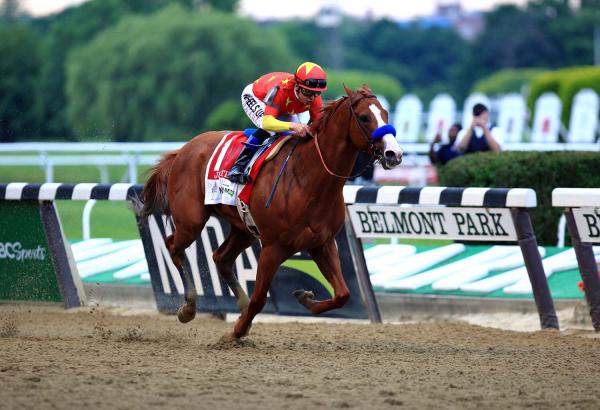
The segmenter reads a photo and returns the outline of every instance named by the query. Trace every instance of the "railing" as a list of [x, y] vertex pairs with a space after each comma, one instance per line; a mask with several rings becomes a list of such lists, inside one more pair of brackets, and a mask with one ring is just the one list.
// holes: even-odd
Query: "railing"
[[[127, 166], [127, 182], [138, 183], [138, 165], [154, 165], [162, 153], [180, 148], [185, 142], [155, 143], [84, 143], [28, 142], [26, 143], [0, 143], [0, 166], [38, 166], [44, 169], [46, 182], [54, 182], [54, 166], [96, 166], [99, 171], [99, 182], [104, 183], [109, 183], [108, 166]], [[600, 151], [600, 143], [587, 144], [581, 143], [508, 143], [503, 146], [504, 150], [521, 151]], [[429, 143], [401, 143], [405, 153], [404, 167], [422, 168], [422, 175], [417, 178], [416, 185], [425, 185], [425, 168], [430, 164], [427, 156], [429, 149]], [[12, 155], [20, 153], [38, 153], [35, 155]], [[81, 155], [63, 155], [67, 153], [76, 153]]]
[[[46, 182], [54, 182], [54, 166], [75, 166], [92, 165], [98, 168], [100, 175], [99, 180], [103, 183], [109, 183], [108, 166], [127, 166], [127, 180], [132, 183], [137, 183], [138, 165], [152, 165], [157, 161], [161, 153], [180, 148], [185, 142], [163, 143], [75, 143], [29, 142], [27, 143], [6, 143], [0, 144], [0, 166], [39, 166], [44, 169]], [[38, 155], [9, 155], [17, 153], [31, 153], [32, 151]], [[82, 155], [58, 155], [56, 154], [77, 153]], [[141, 154], [151, 152], [155, 154]]]

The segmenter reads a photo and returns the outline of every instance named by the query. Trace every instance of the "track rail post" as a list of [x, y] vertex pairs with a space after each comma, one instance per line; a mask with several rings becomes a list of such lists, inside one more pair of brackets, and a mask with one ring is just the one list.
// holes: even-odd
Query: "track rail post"
[[598, 270], [593, 250], [591, 243], [582, 242], [576, 222], [571, 209], [566, 207], [564, 213], [574, 249], [585, 290], [585, 296], [594, 329], [600, 332], [600, 278], [598, 274]]
[[349, 217], [347, 215], [345, 225], [345, 229], [350, 251], [356, 268], [356, 274], [363, 299], [369, 318], [372, 323], [381, 323], [382, 319], [371, 282], [364, 255], [361, 239], [357, 237]]
[[559, 329], [559, 324], [544, 269], [541, 256], [538, 249], [538, 245], [529, 214], [525, 208], [511, 208], [511, 213], [520, 248], [522, 252], [526, 268], [532, 287], [534, 298], [540, 319], [542, 329]]

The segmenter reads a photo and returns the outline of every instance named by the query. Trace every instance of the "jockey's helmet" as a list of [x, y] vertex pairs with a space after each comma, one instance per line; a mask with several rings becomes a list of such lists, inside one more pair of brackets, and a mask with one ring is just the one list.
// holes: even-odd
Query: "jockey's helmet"
[[327, 77], [325, 71], [317, 64], [310, 62], [304, 62], [296, 69], [295, 78], [296, 82], [299, 86], [309, 90], [321, 92], [327, 90]]

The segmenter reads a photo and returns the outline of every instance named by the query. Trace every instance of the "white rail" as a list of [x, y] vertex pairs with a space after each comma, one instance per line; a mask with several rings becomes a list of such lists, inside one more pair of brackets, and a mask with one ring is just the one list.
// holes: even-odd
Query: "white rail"
[[[158, 159], [162, 153], [180, 148], [185, 142], [151, 143], [120, 143], [108, 142], [98, 143], [27, 142], [23, 143], [0, 143], [0, 166], [38, 166], [44, 169], [46, 182], [54, 182], [54, 167], [59, 166], [96, 166], [100, 174], [99, 182], [108, 183], [108, 166], [127, 166], [127, 182], [137, 183], [138, 165], [153, 165]], [[579, 143], [512, 143], [503, 145], [505, 150], [522, 151], [600, 151], [600, 143], [587, 144]], [[429, 143], [407, 143], [401, 144], [406, 154], [404, 164], [410, 166], [423, 168], [430, 164], [427, 156], [429, 149]], [[418, 179], [424, 186], [425, 173]], [[13, 155], [22, 153], [37, 153], [37, 155]], [[71, 152], [73, 155], [59, 155]]]
[[71, 142], [19, 142], [15, 143], [0, 143], [0, 153], [5, 152], [15, 153], [16, 152], [37, 152], [41, 153], [60, 152], [79, 152], [106, 153], [111, 152], [130, 153], [153, 152], [163, 152], [180, 148], [186, 142], [178, 142], [156, 143], [152, 142], [132, 143], [126, 143], [104, 142], [100, 143], [82, 142], [75, 143]]

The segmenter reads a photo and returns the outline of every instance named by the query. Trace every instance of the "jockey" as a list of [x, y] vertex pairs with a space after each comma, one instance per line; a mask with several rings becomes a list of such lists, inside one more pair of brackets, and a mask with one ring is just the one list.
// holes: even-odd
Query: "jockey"
[[244, 148], [238, 157], [228, 176], [229, 180], [236, 183], [245, 184], [249, 181], [249, 175], [245, 173], [245, 169], [253, 155], [265, 138], [280, 132], [290, 132], [295, 135], [302, 137], [308, 133], [308, 125], [299, 122], [297, 114], [309, 111], [310, 115], [310, 121], [314, 121], [321, 116], [322, 103], [321, 92], [327, 90], [326, 72], [318, 65], [311, 62], [305, 62], [299, 66], [295, 73], [275, 72], [264, 75], [244, 88], [241, 98], [243, 109], [250, 119], [258, 128], [248, 140]]

